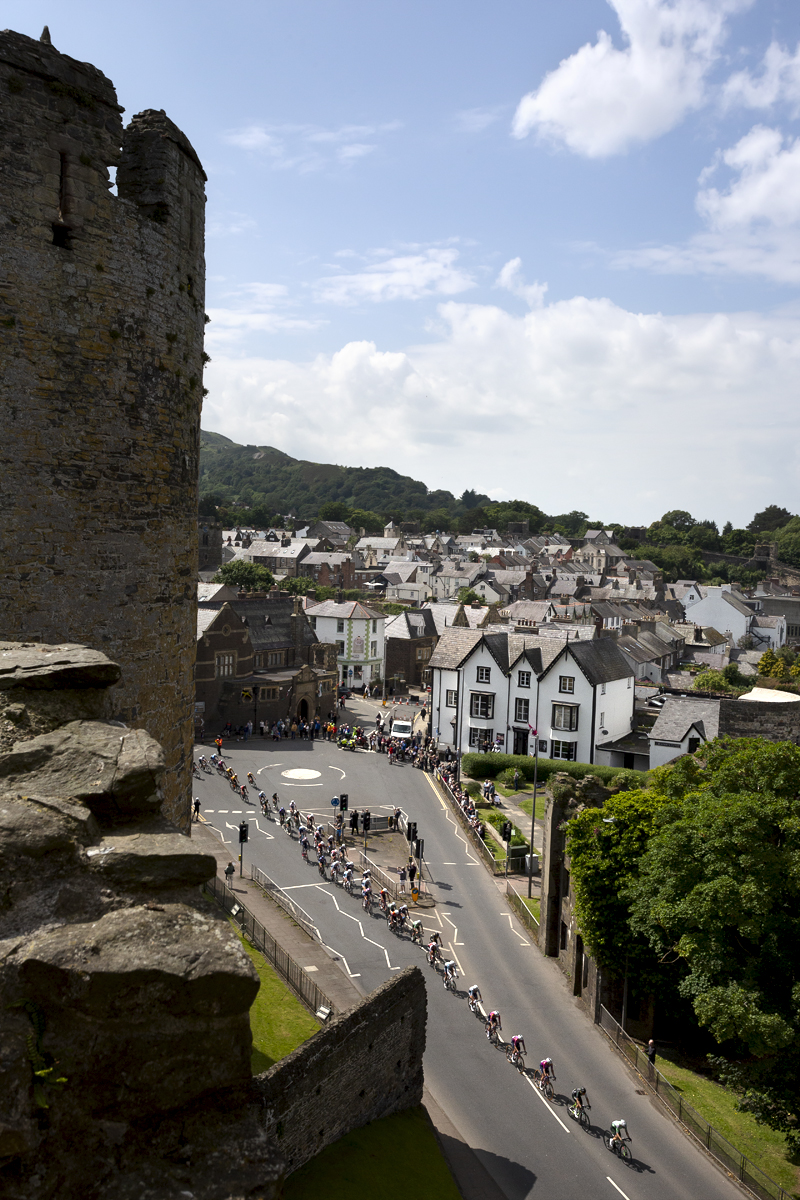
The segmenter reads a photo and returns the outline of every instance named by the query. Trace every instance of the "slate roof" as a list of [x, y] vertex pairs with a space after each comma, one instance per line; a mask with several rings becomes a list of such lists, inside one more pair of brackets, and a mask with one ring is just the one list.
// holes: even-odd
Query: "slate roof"
[[587, 641], [569, 642], [569, 650], [590, 682], [594, 686], [631, 676], [631, 669], [613, 639], [603, 638]]
[[307, 612], [310, 617], [332, 617], [348, 619], [384, 619], [383, 613], [368, 608], [360, 602], [338, 602], [330, 600], [307, 606]]
[[313, 566], [327, 564], [335, 567], [353, 559], [352, 553], [344, 552], [311, 552], [302, 560], [304, 566]]
[[651, 741], [681, 742], [693, 725], [697, 727], [698, 731], [705, 739], [710, 740], [718, 736], [720, 700], [681, 698], [669, 696], [649, 734]]
[[753, 617], [753, 609], [746, 604], [740, 597], [731, 592], [723, 591], [721, 594], [723, 599], [738, 612], [749, 617]]
[[428, 666], [442, 669], [457, 669], [480, 641], [484, 634], [479, 630], [450, 626], [443, 630], [436, 648], [432, 653]]
[[453, 604], [445, 604], [440, 602], [426, 607], [432, 613], [437, 631], [440, 635], [447, 628], [452, 627], [459, 610], [463, 608], [463, 612], [470, 627], [474, 629], [479, 627], [486, 617], [488, 612], [488, 607], [484, 606], [473, 609], [471, 605], [463, 606], [457, 603]]
[[197, 613], [197, 638], [200, 638], [218, 614], [220, 610], [216, 608], [198, 608]]
[[[231, 601], [230, 606], [237, 615], [245, 619], [252, 644], [255, 651], [288, 647], [294, 644], [291, 618], [294, 611], [294, 599], [290, 597], [273, 599], [247, 599]], [[318, 643], [318, 637], [301, 610], [298, 614], [300, 644], [306, 646]]]
[[437, 629], [432, 610], [428, 609], [421, 609], [401, 613], [387, 621], [385, 628], [385, 635], [386, 639], [397, 638], [407, 640], [425, 637], [437, 637]]

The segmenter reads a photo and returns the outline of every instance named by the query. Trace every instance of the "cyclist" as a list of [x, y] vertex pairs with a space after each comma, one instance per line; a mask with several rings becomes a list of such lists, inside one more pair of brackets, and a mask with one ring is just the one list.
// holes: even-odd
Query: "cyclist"
[[482, 997], [480, 989], [477, 985], [471, 985], [468, 989], [468, 1001], [470, 1009], [474, 1012], [477, 1011], [478, 1004], [482, 1001]]
[[247, 774], [247, 779], [249, 783], [255, 786], [256, 782], [252, 772], [248, 771]]
[[379, 892], [380, 906], [381, 910], [385, 912], [387, 910], [389, 899], [389, 895], [388, 890], [382, 887]]
[[319, 873], [324, 879], [325, 877], [326, 859], [324, 854], [320, 854], [318, 858], [318, 865]]
[[243, 800], [249, 803], [248, 793], [246, 785], [242, 784], [240, 789], [240, 793]]
[[290, 800], [289, 810], [293, 817], [296, 811], [297, 811], [295, 802]]
[[422, 942], [423, 932], [423, 928], [421, 920], [417, 919], [411, 923], [411, 938], [412, 942]]
[[308, 852], [309, 846], [309, 841], [304, 831], [300, 837], [301, 854], [304, 859], [307, 859]]
[[259, 791], [258, 796], [262, 812], [265, 816], [267, 813], [267, 800], [266, 795], [263, 791]]
[[444, 963], [443, 972], [443, 982], [445, 987], [447, 988], [450, 981], [454, 982], [458, 979], [458, 975], [455, 962], [451, 960], [449, 960]]
[[352, 887], [352, 883], [353, 873], [352, 867], [348, 866], [344, 872], [344, 885], [347, 891], [350, 892]]
[[436, 941], [432, 940], [427, 947], [427, 955], [429, 964], [434, 965], [438, 956], [440, 957], [439, 947]]
[[521, 1035], [515, 1035], [511, 1037], [512, 1056], [512, 1060], [522, 1058], [526, 1053], [526, 1049], [524, 1039]]
[[611, 1122], [612, 1137], [609, 1141], [611, 1146], [615, 1143], [621, 1143], [626, 1140], [627, 1132], [627, 1124], [624, 1119], [620, 1119]]
[[501, 1018], [500, 1014], [498, 1010], [493, 1010], [488, 1014], [486, 1028], [487, 1038], [491, 1039], [493, 1035], [498, 1035], [502, 1029]]
[[205, 770], [208, 764], [205, 756], [201, 754], [199, 757], [198, 762], [202, 769]]
[[547, 1057], [540, 1062], [540, 1069], [541, 1077], [540, 1082], [543, 1083], [546, 1079], [555, 1080], [555, 1075], [553, 1062], [551, 1058]]
[[363, 906], [366, 911], [370, 911], [371, 907], [372, 895], [371, 887], [368, 885], [362, 889], [362, 898]]
[[285, 827], [286, 815], [286, 811], [284, 807], [280, 807], [278, 814], [281, 828]]
[[574, 1110], [579, 1111], [585, 1108], [589, 1109], [591, 1106], [588, 1099], [586, 1088], [581, 1086], [577, 1086], [572, 1090], [571, 1094]]

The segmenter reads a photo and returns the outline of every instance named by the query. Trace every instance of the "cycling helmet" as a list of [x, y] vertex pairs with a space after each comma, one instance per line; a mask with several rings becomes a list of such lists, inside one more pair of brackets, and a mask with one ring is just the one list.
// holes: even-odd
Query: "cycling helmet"
[[545, 1063], [552, 1064], [552, 1059], [549, 1057], [548, 1057], [543, 1060]]

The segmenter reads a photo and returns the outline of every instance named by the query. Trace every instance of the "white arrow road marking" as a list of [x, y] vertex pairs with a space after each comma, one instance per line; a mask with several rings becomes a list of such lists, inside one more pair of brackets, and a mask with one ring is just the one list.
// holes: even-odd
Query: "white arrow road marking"
[[264, 772], [277, 767], [285, 765], [281, 763], [271, 763], [257, 770], [256, 774], [260, 774]]
[[329, 769], [335, 770], [339, 772], [342, 778], [346, 778], [346, 772], [342, 769], [338, 767], [329, 765]]
[[261, 828], [256, 817], [255, 823], [258, 830], [266, 839], [271, 840], [275, 840], [273, 835], [266, 830]]
[[228, 845], [232, 843], [227, 839], [225, 839], [221, 831], [216, 828], [212, 823], [207, 823], [212, 832], [219, 836], [222, 843]]
[[[537, 1096], [545, 1106], [547, 1110], [557, 1121], [566, 1132], [571, 1134], [571, 1131], [558, 1116], [550, 1104], [543, 1095], [535, 1083], [526, 1075], [525, 1077], [526, 1081], [532, 1088]], [[625, 1200], [629, 1200], [626, 1196]]]
[[457, 940], [458, 934], [458, 930], [456, 926], [450, 918], [449, 914], [442, 913], [442, 916], [450, 923], [454, 930], [453, 941], [454, 946], [464, 945], [464, 943]]
[[332, 899], [340, 915], [345, 916], [354, 921], [358, 924], [362, 938], [374, 945], [384, 953], [387, 965], [390, 970], [401, 970], [402, 968], [398, 966], [396, 967], [391, 964], [388, 953], [385, 948], [378, 943], [368, 938], [364, 932], [361, 920], [343, 911], [339, 905], [335, 895], [331, 892], [321, 885], [316, 885], [321, 892]]
[[529, 945], [532, 943], [519, 934], [514, 925], [511, 913], [503, 911], [501, 911], [501, 915], [509, 919], [512, 932], [519, 938], [524, 945]]
[[608, 1182], [610, 1182], [620, 1195], [624, 1197], [624, 1200], [630, 1200], [627, 1196], [622, 1190], [614, 1181], [611, 1177], [606, 1177]]

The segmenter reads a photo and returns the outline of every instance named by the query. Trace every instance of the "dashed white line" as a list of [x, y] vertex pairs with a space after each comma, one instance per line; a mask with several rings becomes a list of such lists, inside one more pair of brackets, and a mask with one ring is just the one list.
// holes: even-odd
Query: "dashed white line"
[[527, 1076], [525, 1076], [526, 1082], [530, 1085], [537, 1096], [545, 1106], [548, 1112], [554, 1117], [565, 1132], [571, 1133], [571, 1131], [558, 1116], [548, 1101], [544, 1097], [534, 1082]]
[[387, 965], [390, 970], [401, 970], [402, 968], [398, 966], [396, 967], [391, 964], [387, 950], [378, 943], [368, 938], [364, 932], [361, 920], [355, 917], [341, 909], [335, 896], [332, 892], [328, 891], [321, 885], [314, 885], [325, 895], [330, 897], [333, 901], [340, 915], [345, 916], [354, 921], [358, 924], [362, 938], [379, 948], [384, 953]]
[[630, 1200], [627, 1196], [622, 1190], [614, 1181], [612, 1178], [607, 1176], [607, 1179], [617, 1191], [620, 1195], [624, 1197], [624, 1200]]
[[524, 945], [528, 946], [532, 943], [519, 934], [514, 925], [511, 913], [503, 911], [499, 914], [509, 919], [511, 931], [519, 938]]

